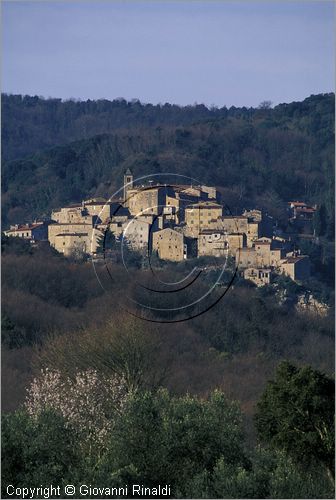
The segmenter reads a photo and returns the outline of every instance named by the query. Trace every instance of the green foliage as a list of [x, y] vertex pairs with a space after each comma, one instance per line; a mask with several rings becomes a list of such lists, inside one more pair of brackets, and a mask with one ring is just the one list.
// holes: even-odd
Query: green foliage
[[223, 458], [219, 460], [208, 482], [208, 498], [324, 498], [333, 498], [333, 488], [328, 481], [323, 471], [315, 465], [309, 468], [297, 464], [286, 454], [279, 452], [274, 453], [264, 449], [256, 449], [251, 457], [250, 467], [233, 467], [227, 464]]
[[35, 419], [29, 417], [27, 413], [22, 410], [13, 414], [3, 415], [2, 420], [2, 498], [6, 498], [6, 488], [9, 483], [19, 487], [30, 485], [53, 484], [64, 485], [74, 480], [73, 472], [76, 468], [79, 460], [76, 454], [76, 444], [73, 434], [65, 428], [63, 419], [57, 414], [50, 412], [45, 412]]
[[165, 484], [172, 484], [174, 489], [184, 495], [188, 481], [205, 469], [210, 472], [220, 456], [224, 454], [228, 463], [237, 464], [244, 463], [245, 458], [242, 443], [241, 417], [237, 405], [229, 402], [221, 392], [214, 392], [208, 400], [200, 400], [192, 396], [172, 397], [165, 391], [160, 391], [156, 394], [147, 392], [137, 393], [132, 397], [126, 410], [115, 427], [106, 464], [107, 470], [117, 470], [132, 466], [137, 470], [146, 485]]
[[[257, 447], [247, 453], [245, 439], [242, 430], [242, 418], [238, 405], [227, 400], [222, 392], [213, 391], [206, 400], [190, 396], [175, 397], [164, 390], [156, 392], [133, 392], [119, 414], [114, 416], [114, 423], [102, 446], [88, 451], [75, 429], [66, 427], [63, 419], [57, 414], [47, 410], [32, 418], [22, 411], [3, 417], [2, 442], [3, 460], [2, 475], [3, 498], [6, 498], [6, 484], [21, 486], [40, 484], [91, 484], [97, 487], [122, 487], [126, 485], [141, 484], [147, 487], [170, 484], [173, 498], [333, 498], [333, 486], [329, 483], [323, 470], [315, 463], [310, 465], [299, 463], [282, 451], [273, 451]], [[79, 405], [78, 412], [87, 410]]]
[[265, 442], [278, 449], [283, 450], [296, 460], [302, 463], [312, 463], [317, 462], [325, 466], [329, 473], [333, 475], [334, 465], [334, 381], [322, 373], [309, 367], [298, 368], [288, 362], [284, 362], [279, 365], [274, 381], [269, 382], [263, 395], [257, 406], [256, 425], [261, 439]]

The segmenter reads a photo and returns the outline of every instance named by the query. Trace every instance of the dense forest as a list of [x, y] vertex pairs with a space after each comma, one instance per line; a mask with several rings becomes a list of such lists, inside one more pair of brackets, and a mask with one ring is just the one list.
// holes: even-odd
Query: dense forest
[[[187, 175], [219, 188], [225, 203], [236, 213], [245, 208], [263, 208], [285, 227], [287, 222], [286, 201], [295, 198], [324, 207], [317, 240], [298, 238], [298, 246], [312, 258], [313, 278], [300, 285], [282, 277], [271, 287], [258, 288], [237, 277], [226, 296], [207, 313], [184, 323], [165, 324], [145, 322], [126, 314], [126, 297], [136, 300], [143, 296], [136, 283], [147, 279], [150, 272], [132, 257], [130, 274], [117, 262], [110, 264], [112, 279], [106, 292], [98, 283], [91, 261], [64, 258], [46, 244], [31, 246], [28, 241], [2, 236], [2, 402], [3, 498], [7, 497], [6, 484], [87, 484], [116, 487], [136, 482], [152, 488], [158, 483], [171, 483], [173, 498], [333, 498], [334, 293], [333, 289], [334, 177], [334, 94], [313, 95], [302, 102], [254, 108], [209, 109], [202, 105], [183, 107], [168, 104], [157, 106], [122, 100], [76, 102], [25, 96], [2, 95], [3, 226], [49, 216], [52, 209], [90, 196], [109, 196], [122, 185], [123, 172], [128, 166], [138, 175], [170, 172]], [[295, 306], [295, 297], [306, 290], [331, 307], [325, 317], [298, 311]], [[159, 270], [172, 281], [181, 278], [182, 266], [173, 264]], [[212, 278], [211, 271], [198, 282], [193, 294], [203, 294]], [[182, 295], [163, 298], [178, 303]], [[170, 313], [170, 319], [179, 318], [179, 311]], [[98, 262], [96, 272], [104, 268]]]
[[[4, 96], [2, 104], [3, 128], [3, 224], [15, 223], [50, 214], [51, 209], [94, 195], [108, 196], [121, 186], [123, 171], [130, 166], [135, 176], [165, 172], [184, 174], [222, 188], [223, 200], [234, 210], [257, 206], [280, 218], [284, 216], [284, 203], [294, 198], [325, 206], [329, 231], [333, 232], [334, 208], [333, 198], [334, 136], [334, 94], [313, 96], [300, 102], [256, 109], [237, 108], [210, 110], [203, 106], [181, 108], [167, 105], [161, 107], [123, 101], [65, 102], [18, 96]], [[155, 116], [155, 123], [151, 123], [150, 116]], [[83, 123], [90, 123], [86, 129]]]

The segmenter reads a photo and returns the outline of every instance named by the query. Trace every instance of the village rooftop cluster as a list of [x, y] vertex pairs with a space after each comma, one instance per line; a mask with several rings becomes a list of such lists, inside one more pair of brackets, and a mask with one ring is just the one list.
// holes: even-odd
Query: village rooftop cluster
[[[290, 240], [274, 234], [274, 219], [258, 209], [246, 210], [240, 215], [233, 215], [221, 204], [220, 195], [216, 188], [203, 185], [196, 186], [184, 185], [154, 185], [151, 181], [146, 185], [135, 185], [132, 173], [128, 168], [124, 176], [123, 198], [107, 201], [101, 198], [91, 199], [56, 210], [51, 213], [51, 221], [12, 226], [4, 233], [8, 236], [18, 236], [35, 242], [47, 239], [52, 247], [66, 256], [81, 252], [95, 257], [99, 253], [104, 236], [109, 230], [117, 241], [121, 241], [130, 249], [144, 254], [155, 253], [160, 259], [177, 262], [202, 256], [234, 258], [242, 276], [258, 285], [270, 284], [275, 274], [283, 274], [296, 281], [307, 279], [310, 275], [310, 261], [308, 256], [300, 254], [300, 250], [294, 249]], [[289, 202], [290, 218], [304, 224], [312, 218], [316, 208], [307, 206], [304, 202]]]

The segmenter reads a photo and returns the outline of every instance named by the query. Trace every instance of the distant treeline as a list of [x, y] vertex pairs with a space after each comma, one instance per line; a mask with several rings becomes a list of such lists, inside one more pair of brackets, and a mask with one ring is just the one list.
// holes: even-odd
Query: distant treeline
[[2, 94], [2, 136], [3, 144], [2, 155], [5, 160], [16, 159], [52, 146], [105, 133], [109, 133], [119, 129], [128, 129], [164, 126], [183, 126], [213, 119], [240, 118], [247, 121], [267, 116], [276, 121], [293, 120], [300, 122], [303, 129], [314, 133], [329, 126], [333, 129], [332, 117], [327, 115], [332, 114], [334, 93], [310, 96], [302, 102], [294, 102], [290, 104], [281, 104], [270, 110], [268, 102], [261, 103], [259, 108], [235, 107], [209, 108], [202, 104], [189, 105], [184, 107], [168, 103], [155, 105], [142, 103], [138, 100], [127, 101], [121, 98], [110, 101], [105, 99], [81, 101], [72, 99], [66, 100], [52, 98], [46, 99], [36, 96]]
[[121, 185], [123, 172], [129, 166], [137, 175], [161, 172], [171, 172], [199, 178], [204, 182], [221, 187], [225, 203], [236, 209], [258, 206], [265, 209], [279, 219], [285, 220], [284, 202], [292, 198], [302, 198], [306, 201], [325, 205], [328, 226], [333, 226], [334, 201], [333, 185], [334, 147], [334, 94], [310, 96], [302, 102], [278, 105], [274, 109], [264, 106], [257, 109], [235, 108], [209, 109], [203, 105], [183, 107], [168, 104], [155, 106], [121, 100], [76, 102], [25, 96], [2, 96], [2, 139], [4, 160], [3, 169], [3, 224], [19, 222], [50, 213], [53, 208], [91, 196], [109, 196]]

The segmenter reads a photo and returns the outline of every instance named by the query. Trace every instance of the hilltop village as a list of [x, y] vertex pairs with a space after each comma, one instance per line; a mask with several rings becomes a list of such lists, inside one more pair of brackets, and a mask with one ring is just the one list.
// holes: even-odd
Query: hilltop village
[[[145, 185], [135, 185], [131, 170], [126, 170], [124, 177], [123, 198], [106, 201], [101, 198], [91, 199], [52, 211], [50, 221], [12, 226], [4, 233], [8, 236], [18, 236], [35, 242], [47, 239], [52, 247], [67, 257], [79, 252], [96, 257], [99, 252], [105, 233], [110, 231], [117, 241], [122, 241], [131, 250], [145, 254], [154, 253], [162, 260], [178, 262], [186, 259], [206, 256], [215, 257], [231, 256], [240, 270], [241, 276], [259, 286], [271, 283], [273, 275], [283, 274], [296, 281], [307, 279], [310, 275], [310, 261], [308, 256], [300, 254], [299, 250], [293, 248], [290, 240], [273, 234], [275, 222], [271, 217], [259, 210], [246, 210], [240, 215], [231, 215], [221, 202], [221, 197], [216, 188], [203, 185], [194, 186], [186, 185], [155, 185], [151, 180]], [[303, 223], [310, 220], [316, 208], [307, 206], [304, 202], [290, 202], [288, 207], [292, 218]]]

